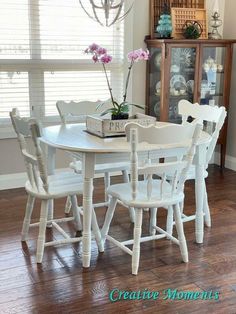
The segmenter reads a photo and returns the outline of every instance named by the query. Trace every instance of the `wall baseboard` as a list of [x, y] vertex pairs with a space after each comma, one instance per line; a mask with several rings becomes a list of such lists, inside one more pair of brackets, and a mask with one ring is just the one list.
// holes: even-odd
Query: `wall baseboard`
[[[27, 179], [27, 176], [25, 172], [21, 172], [23, 173], [8, 174], [4, 175], [0, 175], [0, 190], [2, 190], [18, 188], [24, 187], [25, 183]], [[226, 155], [226, 158], [225, 167], [234, 171], [236, 171], [236, 158], [231, 156]], [[216, 163], [214, 164], [220, 165], [220, 153], [216, 152], [215, 151], [214, 157], [211, 162], [212, 163]], [[56, 172], [60, 172], [65, 171], [70, 169], [57, 169]], [[101, 174], [97, 174], [96, 173], [95, 178], [100, 178], [104, 176]], [[119, 171], [118, 173], [113, 173], [113, 175], [120, 175]]]
[[0, 190], [12, 189], [17, 188], [24, 187], [25, 183], [27, 179], [27, 177], [26, 173], [16, 173], [12, 174], [0, 175]]
[[[21, 172], [23, 173], [16, 173], [12, 174], [0, 175], [0, 190], [4, 190], [17, 188], [21, 188], [25, 186], [25, 183], [27, 179], [27, 175], [26, 172]], [[68, 168], [60, 168], [62, 169], [57, 169], [56, 172], [59, 173], [63, 171], [67, 171], [71, 169]], [[104, 176], [101, 174], [95, 174], [95, 178], [100, 178]], [[119, 172], [115, 172], [117, 173], [112, 173], [113, 176], [116, 176], [122, 174]]]
[[[228, 155], [226, 155], [225, 163], [225, 167], [231, 170], [236, 171], [236, 158]], [[214, 157], [214, 163], [218, 165], [220, 165], [220, 154], [219, 152], [215, 152]]]

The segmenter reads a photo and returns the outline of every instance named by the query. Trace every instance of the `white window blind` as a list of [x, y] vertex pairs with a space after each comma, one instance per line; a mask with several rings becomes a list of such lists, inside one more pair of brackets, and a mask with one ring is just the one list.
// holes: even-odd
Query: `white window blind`
[[14, 107], [18, 107], [20, 112], [24, 116], [34, 115], [44, 121], [57, 115], [56, 106], [56, 101], [61, 100], [69, 101], [74, 100], [101, 100], [110, 98], [101, 64], [94, 64], [91, 60], [91, 56], [83, 53], [87, 46], [95, 42], [106, 48], [113, 57], [113, 61], [108, 66], [108, 73], [113, 89], [114, 95], [117, 99], [122, 96], [123, 79], [124, 37], [124, 26], [122, 22], [106, 29], [97, 23], [89, 19], [81, 7], [78, 0], [0, 0], [0, 125], [9, 124], [9, 111]]

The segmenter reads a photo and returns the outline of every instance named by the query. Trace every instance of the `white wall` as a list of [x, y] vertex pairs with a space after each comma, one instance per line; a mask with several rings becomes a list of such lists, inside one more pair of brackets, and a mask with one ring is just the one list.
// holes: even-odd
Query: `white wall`
[[[236, 95], [236, 49], [234, 49], [234, 58], [232, 70], [231, 92], [230, 103], [230, 109], [228, 115], [229, 122], [228, 129], [228, 133], [227, 154], [232, 157], [236, 158], [236, 122], [235, 124], [236, 116], [236, 107], [235, 103]], [[236, 8], [236, 1], [234, 0], [227, 0], [225, 4], [225, 8], [224, 31], [224, 37], [227, 38], [236, 38], [236, 20], [235, 16]]]

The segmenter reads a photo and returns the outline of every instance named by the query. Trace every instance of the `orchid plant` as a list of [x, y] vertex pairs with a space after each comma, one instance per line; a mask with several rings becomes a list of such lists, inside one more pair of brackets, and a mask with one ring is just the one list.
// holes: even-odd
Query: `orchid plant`
[[110, 112], [114, 118], [116, 117], [127, 116], [128, 119], [129, 106], [134, 106], [138, 108], [143, 109], [144, 108], [136, 104], [132, 104], [127, 102], [127, 95], [130, 77], [132, 68], [135, 62], [142, 61], [140, 60], [145, 60], [145, 61], [149, 59], [149, 51], [147, 50], [140, 49], [129, 52], [127, 56], [129, 62], [128, 72], [126, 80], [125, 89], [123, 97], [123, 101], [120, 104], [116, 101], [114, 99], [111, 86], [109, 80], [107, 72], [106, 65], [112, 61], [112, 56], [108, 54], [106, 49], [94, 43], [88, 47], [85, 51], [86, 54], [92, 54], [92, 60], [96, 63], [100, 62], [102, 64], [106, 79], [107, 84], [109, 91], [112, 104], [112, 107], [104, 111], [101, 115], [104, 115]]

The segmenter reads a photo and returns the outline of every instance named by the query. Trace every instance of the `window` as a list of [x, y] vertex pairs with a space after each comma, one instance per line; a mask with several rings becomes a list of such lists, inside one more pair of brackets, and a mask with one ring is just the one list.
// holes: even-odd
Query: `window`
[[101, 65], [92, 63], [90, 56], [83, 53], [84, 49], [93, 41], [106, 47], [113, 56], [113, 62], [109, 64], [108, 71], [113, 88], [114, 95], [118, 98], [122, 95], [123, 77], [123, 58], [124, 26], [122, 22], [109, 28], [102, 27], [97, 23], [89, 19], [76, 0], [0, 0], [0, 7], [0, 102], [0, 125], [3, 126], [10, 123], [9, 112], [13, 107], [17, 107], [23, 116], [35, 116], [44, 121], [50, 121], [57, 114], [56, 101], [61, 100], [71, 101], [89, 99], [89, 100], [108, 99], [109, 95]]

